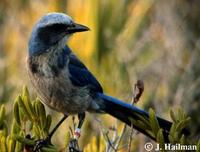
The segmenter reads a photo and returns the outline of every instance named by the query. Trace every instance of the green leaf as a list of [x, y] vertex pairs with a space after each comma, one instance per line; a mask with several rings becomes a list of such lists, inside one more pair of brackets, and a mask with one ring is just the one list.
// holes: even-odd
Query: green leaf
[[21, 126], [20, 115], [18, 101], [17, 103], [18, 98], [14, 103], [14, 117], [16, 121], [16, 123], [20, 126]]
[[55, 146], [52, 146], [48, 145], [47, 147], [43, 147], [42, 150], [42, 152], [58, 152], [58, 149], [55, 148]]
[[182, 129], [186, 127], [189, 123], [191, 119], [189, 116], [188, 118], [184, 120], [180, 120], [177, 125], [176, 128], [176, 130], [180, 133]]
[[2, 132], [1, 132], [3, 136], [7, 136], [8, 132], [8, 128], [6, 123], [7, 122], [3, 121], [2, 128], [3, 128]]
[[150, 129], [148, 125], [145, 124], [147, 123], [142, 122], [144, 121], [138, 120], [136, 122], [138, 126], [144, 130], [149, 130]]
[[165, 143], [163, 133], [163, 129], [159, 129], [158, 133], [157, 134], [156, 140], [160, 145], [161, 148], [164, 149], [164, 145]]
[[27, 87], [25, 86], [23, 86], [22, 95], [22, 99], [25, 95], [28, 99], [30, 99], [30, 95]]
[[171, 109], [170, 112], [170, 116], [173, 121], [173, 122], [177, 122], [176, 116], [175, 115], [173, 111]]
[[0, 141], [1, 151], [2, 152], [7, 152], [6, 138], [5, 136], [2, 136]]
[[41, 137], [40, 132], [37, 126], [34, 124], [33, 126], [33, 130], [36, 137], [39, 138]]
[[[25, 105], [20, 95], [17, 97], [17, 102], [19, 103], [19, 107], [23, 110], [22, 111], [25, 115], [26, 116], [27, 116], [30, 121], [34, 121], [33, 120]], [[21, 114], [20, 116], [20, 121], [21, 119]], [[23, 114], [22, 113], [22, 115], [23, 115]], [[23, 119], [23, 118], [22, 117], [22, 119]]]
[[10, 152], [14, 152], [16, 143], [17, 142], [11, 139], [9, 139], [8, 146], [8, 151]]
[[155, 137], [157, 137], [157, 133], [158, 133], [160, 126], [159, 128], [159, 124], [154, 111], [152, 111], [154, 110], [150, 108], [149, 111], [149, 119], [151, 127]]
[[44, 129], [46, 125], [46, 112], [44, 106], [41, 102], [38, 102], [37, 104], [39, 112], [40, 124], [42, 129]]
[[46, 124], [44, 130], [48, 133], [52, 122], [52, 118], [51, 115], [48, 114], [46, 120]]
[[179, 140], [179, 132], [175, 131], [177, 132], [175, 132], [173, 137], [176, 142], [180, 141]]
[[25, 105], [27, 110], [29, 114], [32, 118], [34, 120], [35, 115], [36, 115], [32, 104], [31, 103], [30, 99], [30, 95], [27, 87], [25, 86], [23, 87], [22, 96], [22, 101], [24, 102], [24, 106]]
[[22, 143], [17, 141], [16, 144], [15, 148], [15, 152], [22, 152], [23, 150], [23, 144]]
[[1, 105], [0, 112], [0, 127], [1, 127], [5, 118], [5, 106], [3, 105]]
[[35, 145], [35, 141], [24, 137], [20, 135], [16, 135], [16, 134], [12, 136], [13, 138], [14, 139], [23, 144], [24, 145], [28, 145], [32, 146]]
[[23, 99], [22, 99], [29, 113], [32, 117], [33, 120], [35, 115], [33, 107], [30, 101], [30, 98], [29, 100], [27, 96], [24, 96]]
[[186, 119], [187, 117], [183, 110], [180, 108], [178, 108], [177, 112], [178, 110], [178, 112], [177, 116], [179, 121], [182, 120]]
[[136, 120], [130, 117], [129, 118], [129, 119], [133, 125], [144, 130], [146, 132], [151, 136], [153, 137], [152, 134], [151, 128], [150, 128], [144, 123], [140, 120]]
[[138, 114], [136, 114], [140, 120], [144, 123], [145, 123], [146, 127], [147, 125], [149, 129], [150, 128], [152, 127], [150, 126], [148, 118], [144, 116], [142, 116]]
[[170, 134], [169, 133], [168, 138], [170, 142], [170, 143], [174, 144], [175, 142], [175, 141], [172, 135]]
[[197, 151], [199, 152], [200, 150], [200, 138], [197, 143]]
[[35, 103], [34, 101], [34, 110], [36, 114], [38, 121], [39, 121], [40, 114], [39, 110], [40, 112], [38, 104], [39, 106], [40, 102], [39, 99], [36, 99]]
[[184, 133], [181, 137], [180, 142], [181, 145], [183, 145], [187, 142], [186, 141]]
[[170, 135], [176, 134], [175, 133], [176, 129], [176, 125], [177, 124], [173, 123], [170, 129]]
[[18, 134], [20, 132], [20, 128], [15, 119], [13, 119], [11, 130], [11, 135], [16, 134]]
[[[21, 142], [16, 139], [16, 141], [15, 152], [19, 152], [23, 151], [24, 146]], [[16, 135], [17, 136], [19, 136], [23, 138], [25, 136], [23, 131], [20, 131], [20, 133]], [[12, 138], [15, 140], [15, 134], [14, 136], [13, 134]]]

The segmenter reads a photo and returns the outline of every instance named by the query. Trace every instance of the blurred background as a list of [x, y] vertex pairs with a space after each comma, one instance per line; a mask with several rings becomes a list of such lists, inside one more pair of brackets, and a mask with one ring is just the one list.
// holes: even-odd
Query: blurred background
[[[82, 60], [98, 79], [102, 85], [105, 93], [129, 102], [131, 101], [133, 87], [138, 79], [144, 80], [145, 90], [137, 106], [148, 110], [149, 107], [153, 107], [158, 115], [163, 117], [169, 119], [169, 112], [170, 108], [182, 107], [192, 119], [190, 126], [194, 138], [199, 138], [200, 134], [200, 51], [200, 0], [162, 0], [158, 1], [154, 0], [36, 0], [32, 1], [26, 0], [0, 0], [0, 105], [5, 103], [7, 110], [9, 119], [12, 113], [13, 102], [17, 94], [19, 94], [23, 85], [27, 85], [33, 96], [36, 96], [29, 82], [26, 70], [27, 44], [32, 27], [40, 17], [49, 12], [64, 12], [71, 16], [76, 22], [84, 24], [90, 27], [91, 31], [75, 35], [69, 40], [69, 45], [74, 51], [77, 56]], [[87, 114], [87, 121], [84, 126], [83, 135], [80, 142], [82, 146], [87, 146], [95, 136], [96, 139], [100, 133], [96, 120], [96, 115]], [[58, 145], [64, 145], [63, 140], [68, 132], [67, 123], [70, 124], [70, 120], [66, 123], [62, 125], [63, 129], [59, 129], [54, 138], [54, 142]], [[147, 139], [142, 135], [135, 135], [133, 139], [134, 144], [133, 151], [139, 151]], [[110, 117], [106, 116], [97, 116], [104, 121], [105, 128], [118, 125], [118, 131], [123, 125]], [[55, 115], [53, 122], [57, 122], [62, 115], [45, 108]], [[60, 131], [64, 129], [66, 134]], [[126, 149], [120, 150], [125, 151]]]

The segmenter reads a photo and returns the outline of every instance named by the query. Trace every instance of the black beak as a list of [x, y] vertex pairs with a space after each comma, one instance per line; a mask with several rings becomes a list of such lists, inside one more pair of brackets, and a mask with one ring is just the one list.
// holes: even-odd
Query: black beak
[[90, 30], [88, 27], [80, 24], [74, 23], [73, 25], [67, 28], [67, 32], [70, 33], [82, 32]]

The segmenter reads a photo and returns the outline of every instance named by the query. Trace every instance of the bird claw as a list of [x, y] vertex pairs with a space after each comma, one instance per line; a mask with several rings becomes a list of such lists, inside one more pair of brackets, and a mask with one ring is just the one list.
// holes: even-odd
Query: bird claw
[[37, 140], [35, 145], [33, 149], [33, 152], [40, 152], [41, 148], [49, 144], [51, 144], [51, 142], [49, 138], [48, 137], [45, 139], [41, 139]]
[[69, 152], [83, 152], [79, 150], [78, 142], [76, 138], [75, 140], [74, 138], [70, 140], [69, 145]]

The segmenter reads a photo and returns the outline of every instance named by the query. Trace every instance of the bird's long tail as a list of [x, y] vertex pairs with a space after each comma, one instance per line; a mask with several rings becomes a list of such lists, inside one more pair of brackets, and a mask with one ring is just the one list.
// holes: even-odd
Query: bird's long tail
[[[155, 140], [155, 138], [149, 131], [142, 128], [137, 125], [139, 124], [135, 124], [133, 120], [139, 120], [143, 121], [143, 119], [141, 119], [141, 117], [147, 119], [149, 118], [149, 113], [127, 103], [126, 103], [114, 98], [101, 93], [98, 93], [97, 96], [101, 99], [98, 103], [100, 110], [111, 115], [127, 124], [127, 125], [132, 126], [137, 130], [147, 136], [154, 140]], [[163, 129], [163, 133], [165, 140], [165, 142], [168, 142], [168, 137], [169, 131], [171, 127], [172, 123], [159, 117], [157, 117], [158, 122], [160, 127]]]

